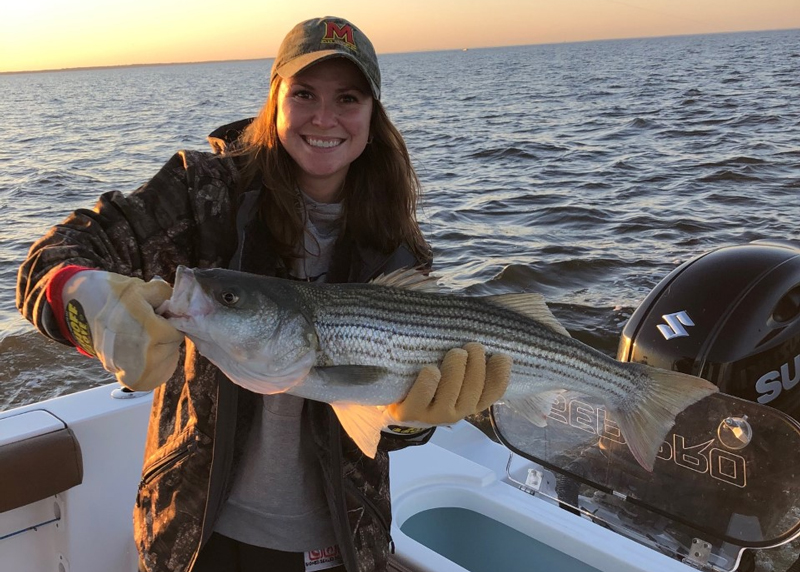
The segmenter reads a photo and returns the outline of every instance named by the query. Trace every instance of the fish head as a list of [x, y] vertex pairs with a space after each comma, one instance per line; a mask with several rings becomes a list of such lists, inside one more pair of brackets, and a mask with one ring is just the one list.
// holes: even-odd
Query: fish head
[[221, 269], [195, 270], [180, 266], [177, 270], [172, 296], [158, 310], [174, 327], [185, 334], [195, 345], [198, 351], [218, 367], [233, 381], [246, 388], [263, 394], [284, 392], [301, 382], [314, 364], [318, 347], [318, 340], [314, 326], [302, 310], [302, 303], [283, 280]]

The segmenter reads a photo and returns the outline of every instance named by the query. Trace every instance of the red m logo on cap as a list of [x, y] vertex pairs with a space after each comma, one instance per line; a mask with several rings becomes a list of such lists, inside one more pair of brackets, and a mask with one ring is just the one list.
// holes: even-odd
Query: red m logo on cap
[[348, 24], [346, 24], [341, 27], [334, 22], [330, 21], [326, 21], [326, 33], [322, 40], [324, 42], [343, 42], [351, 48], [355, 50], [356, 46], [354, 40], [353, 28]]

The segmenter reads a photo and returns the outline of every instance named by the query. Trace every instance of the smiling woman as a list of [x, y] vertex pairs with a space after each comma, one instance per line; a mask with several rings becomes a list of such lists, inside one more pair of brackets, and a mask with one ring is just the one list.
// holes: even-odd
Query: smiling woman
[[[96, 358], [129, 389], [155, 389], [143, 473], [134, 513], [134, 533], [145, 572], [167, 569], [248, 572], [267, 568], [301, 572], [313, 553], [337, 554], [319, 570], [383, 572], [388, 558], [390, 515], [388, 451], [426, 443], [434, 425], [452, 422], [501, 397], [510, 379], [510, 358], [497, 352], [488, 365], [482, 344], [449, 349], [442, 365], [414, 363], [408, 395], [397, 395], [401, 421], [412, 426], [397, 430], [385, 423], [374, 427], [372, 457], [364, 458], [328, 403], [282, 392], [270, 395], [226, 376], [197, 343], [180, 350], [183, 336], [158, 313], [173, 289], [157, 275], [173, 281], [182, 267], [223, 268], [304, 281], [361, 283], [402, 268], [430, 267], [431, 253], [416, 220], [416, 204], [420, 186], [403, 139], [386, 114], [380, 101], [381, 74], [372, 44], [359, 28], [342, 18], [324, 17], [298, 23], [285, 38], [272, 67], [269, 97], [255, 120], [221, 128], [228, 135], [218, 148], [220, 154], [181, 150], [150, 181], [126, 197], [115, 191], [102, 196], [93, 210], [80, 209], [36, 243], [20, 269], [17, 301], [23, 314], [48, 336]], [[291, 355], [284, 369], [290, 372], [325, 366], [325, 358], [314, 351], [302, 356], [300, 370]]]
[[278, 92], [278, 137], [288, 153], [297, 164], [297, 182], [302, 191], [317, 202], [330, 203], [341, 199], [341, 192], [349, 166], [364, 150], [368, 143], [373, 102], [373, 95], [363, 73], [351, 62], [341, 57], [322, 62], [282, 82]]

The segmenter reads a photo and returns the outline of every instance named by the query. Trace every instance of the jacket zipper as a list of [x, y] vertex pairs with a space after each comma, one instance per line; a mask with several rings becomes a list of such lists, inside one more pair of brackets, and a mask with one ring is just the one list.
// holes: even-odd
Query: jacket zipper
[[176, 464], [182, 459], [189, 455], [196, 447], [196, 443], [192, 442], [185, 446], [172, 452], [160, 460], [144, 473], [140, 481], [140, 487], [146, 485], [168, 469]]
[[357, 572], [359, 568], [357, 562], [352, 534], [349, 523], [346, 496], [344, 488], [344, 479], [342, 472], [343, 465], [340, 432], [338, 422], [330, 417], [335, 415], [332, 409], [329, 409], [330, 447], [332, 453], [331, 462], [332, 467], [337, 473], [338, 478], [333, 479], [334, 497], [336, 501], [339, 524], [344, 545], [340, 547], [346, 570], [350, 572]]
[[384, 517], [373, 501], [356, 488], [352, 482], [346, 481], [345, 482], [352, 495], [356, 496], [378, 522], [387, 538], [392, 553], [394, 553], [394, 545], [389, 524]]

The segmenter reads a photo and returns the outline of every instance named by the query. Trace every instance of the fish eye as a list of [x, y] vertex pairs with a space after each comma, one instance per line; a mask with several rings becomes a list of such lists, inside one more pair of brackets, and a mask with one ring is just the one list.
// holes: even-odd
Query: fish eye
[[227, 306], [232, 306], [236, 304], [239, 300], [239, 296], [235, 293], [231, 291], [223, 291], [218, 294], [218, 300], [223, 304]]

